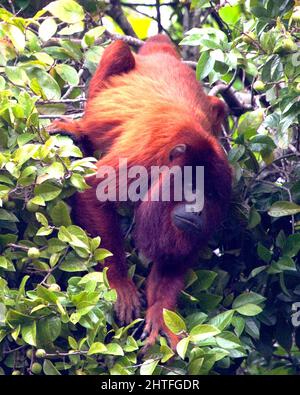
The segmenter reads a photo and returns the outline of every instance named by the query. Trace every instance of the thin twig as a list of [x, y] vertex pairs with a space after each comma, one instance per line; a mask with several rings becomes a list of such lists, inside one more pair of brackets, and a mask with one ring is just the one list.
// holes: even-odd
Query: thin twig
[[[59, 114], [41, 114], [40, 116], [39, 114], [39, 119], [50, 119], [48, 120], [60, 118], [63, 115]], [[84, 113], [82, 112], [77, 112], [79, 113], [69, 114], [64, 115], [64, 117], [68, 117], [72, 119], [82, 118], [80, 117], [82, 117]]]
[[68, 249], [67, 247], [64, 253], [61, 257], [59, 261], [54, 267], [49, 270], [48, 271], [46, 275], [43, 279], [39, 284], [40, 285], [45, 285], [45, 284], [47, 280], [54, 271], [59, 268], [59, 267], [63, 262], [66, 256], [69, 251], [69, 247]]
[[80, 98], [72, 99], [68, 99], [50, 100], [39, 100], [35, 103], [40, 104], [59, 104], [63, 103], [66, 104], [70, 104], [77, 103], [86, 102], [87, 99], [82, 97]]
[[29, 247], [22, 245], [11, 243], [7, 244], [8, 247], [15, 249], [19, 249], [19, 250], [27, 252], [29, 249]]
[[[121, 5], [124, 6], [128, 7], [135, 6], [151, 7], [155, 7], [156, 5], [156, 3], [148, 3], [150, 4], [144, 3], [133, 3], [121, 2]], [[174, 1], [175, 2], [164, 3], [160, 4], [161, 8], [163, 6], [177, 6], [178, 4], [178, 2]]]
[[160, 4], [160, 0], [156, 0], [156, 16], [158, 28], [158, 30], [159, 34], [162, 30], [164, 30], [162, 25], [161, 22]]
[[122, 7], [120, 3], [120, 0], [110, 0], [110, 6], [107, 11], [106, 9], [106, 14], [110, 16], [121, 28], [124, 32], [126, 34], [132, 37], [133, 37], [137, 38], [136, 34], [130, 23], [128, 21], [123, 11]]
[[[63, 96], [62, 95], [62, 99], [67, 99], [73, 91], [74, 90], [76, 86], [70, 86]], [[79, 79], [80, 79], [84, 71], [84, 69], [82, 68], [78, 71], [78, 75]]]
[[15, 15], [16, 13], [14, 5], [12, 0], [8, 0], [8, 2], [11, 8], [13, 14]]

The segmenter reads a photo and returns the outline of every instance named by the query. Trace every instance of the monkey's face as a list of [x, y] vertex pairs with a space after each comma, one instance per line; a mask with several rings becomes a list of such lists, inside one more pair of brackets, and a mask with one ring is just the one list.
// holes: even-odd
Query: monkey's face
[[[193, 145], [189, 142], [182, 141], [170, 150], [168, 169], [177, 169], [171, 183], [166, 171], [162, 175], [157, 183], [151, 189], [160, 191], [160, 199], [141, 202], [136, 209], [135, 241], [138, 248], [142, 250], [147, 257], [152, 260], [163, 259], [168, 259], [172, 261], [195, 254], [200, 246], [205, 244], [220, 225], [230, 200], [231, 188], [231, 171], [226, 158], [221, 148], [210, 141]], [[163, 191], [169, 189], [170, 185], [172, 191], [170, 201], [163, 199]], [[188, 186], [187, 190], [183, 187], [178, 194], [178, 184]]]
[[221, 149], [217, 149], [210, 145], [200, 146], [193, 147], [185, 144], [181, 144], [173, 148], [171, 155], [172, 161], [182, 162], [183, 185], [188, 187], [184, 192], [182, 201], [177, 203], [171, 211], [171, 217], [172, 223], [177, 229], [190, 236], [204, 242], [209, 238], [219, 226], [223, 218], [230, 200], [231, 190], [231, 170], [224, 154]]

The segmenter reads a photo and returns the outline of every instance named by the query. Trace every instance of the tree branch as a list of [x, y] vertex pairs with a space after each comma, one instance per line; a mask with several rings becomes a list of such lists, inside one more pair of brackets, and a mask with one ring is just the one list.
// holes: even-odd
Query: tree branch
[[157, 14], [156, 16], [158, 28], [158, 31], [159, 33], [162, 32], [163, 28], [161, 22], [160, 4], [160, 0], [156, 0], [156, 14]]
[[137, 37], [132, 27], [128, 21], [124, 13], [121, 5], [120, 0], [111, 0], [110, 3], [110, 7], [106, 12], [122, 29], [126, 35], [128, 35], [137, 38]]
[[[223, 83], [221, 81], [215, 85], [209, 92], [209, 96], [216, 96], [217, 94], [221, 94], [222, 96], [229, 108], [231, 113], [236, 116], [239, 116], [245, 112], [253, 110], [253, 105], [242, 102], [238, 96], [238, 94], [232, 87], [228, 85]], [[251, 97], [251, 94], [249, 94], [249, 97]]]

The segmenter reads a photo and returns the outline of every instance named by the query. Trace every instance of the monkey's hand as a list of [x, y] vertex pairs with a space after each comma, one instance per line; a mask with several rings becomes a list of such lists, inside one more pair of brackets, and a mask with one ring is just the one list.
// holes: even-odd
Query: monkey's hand
[[49, 125], [48, 125], [46, 129], [49, 134], [55, 134], [59, 133], [60, 134], [69, 136], [75, 141], [79, 140], [80, 136], [81, 127], [80, 126], [80, 121], [73, 120], [68, 117], [64, 116], [59, 117], [61, 118], [55, 120]]
[[158, 301], [148, 308], [146, 315], [146, 324], [141, 338], [146, 338], [145, 347], [144, 345], [143, 352], [144, 352], [151, 346], [154, 344], [159, 334], [165, 335], [166, 336], [170, 346], [174, 350], [176, 350], [176, 347], [181, 338], [181, 337], [175, 334], [168, 329], [164, 322], [163, 317], [163, 305], [161, 301]]
[[121, 324], [128, 324], [134, 320], [134, 319], [139, 317], [140, 313], [140, 296], [138, 291], [135, 285], [132, 280], [128, 278], [127, 280], [122, 279], [122, 281], [116, 283], [110, 286], [116, 290], [117, 294], [117, 300], [115, 306], [115, 310], [118, 318]]

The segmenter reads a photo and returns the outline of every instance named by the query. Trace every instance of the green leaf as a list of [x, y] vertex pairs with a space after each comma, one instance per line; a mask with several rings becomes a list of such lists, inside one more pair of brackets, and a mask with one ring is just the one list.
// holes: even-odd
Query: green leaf
[[69, 345], [73, 350], [77, 350], [78, 349], [78, 345], [76, 341], [73, 337], [69, 336], [68, 337], [68, 341]]
[[43, 344], [47, 344], [52, 342], [56, 340], [59, 336], [61, 332], [62, 325], [61, 320], [58, 316], [53, 316], [51, 317], [41, 318], [38, 322], [37, 329], [38, 337], [39, 341]]
[[202, 80], [206, 77], [207, 77], [209, 73], [213, 70], [215, 62], [215, 59], [210, 55], [210, 51], [204, 51], [206, 52], [202, 52], [202, 53], [196, 67], [196, 78], [201, 81]]
[[231, 148], [231, 149], [228, 154], [228, 159], [231, 163], [235, 163], [239, 161], [244, 154], [245, 152], [245, 146], [241, 145], [238, 145], [238, 146]]
[[82, 191], [88, 188], [88, 184], [85, 181], [84, 177], [82, 175], [78, 174], [73, 174], [70, 179], [71, 184], [76, 188]]
[[104, 353], [109, 355], [122, 356], [124, 355], [124, 352], [122, 348], [119, 344], [115, 343], [110, 343], [106, 345], [106, 351], [102, 353]]
[[26, 85], [29, 81], [28, 77], [25, 71], [20, 67], [11, 66], [7, 66], [6, 68], [5, 66], [5, 71], [6, 75], [13, 84], [25, 87]]
[[125, 367], [118, 363], [116, 363], [109, 371], [111, 375], [128, 375], [130, 374], [129, 370], [125, 368]]
[[98, 261], [102, 261], [107, 258], [113, 255], [111, 252], [103, 248], [99, 248], [95, 250], [94, 255], [95, 259]]
[[253, 205], [250, 209], [249, 217], [248, 222], [248, 229], [252, 229], [256, 227], [261, 221], [261, 217], [257, 210], [256, 210], [254, 206]]
[[188, 374], [191, 375], [199, 375], [200, 372], [204, 361], [204, 358], [196, 358], [189, 364], [188, 369]]
[[57, 299], [58, 301], [58, 297], [57, 293], [46, 288], [41, 285], [38, 285], [37, 288], [36, 292], [38, 296], [47, 301], [50, 303], [56, 303]]
[[163, 363], [167, 362], [168, 360], [174, 356], [174, 353], [171, 348], [164, 344], [162, 344], [160, 348], [160, 353], [162, 354], [161, 361]]
[[60, 43], [61, 47], [62, 46], [69, 56], [69, 58], [73, 59], [77, 61], [80, 61], [82, 57], [82, 54], [80, 45], [69, 40], [61, 40]]
[[87, 274], [81, 278], [81, 279], [78, 283], [78, 285], [85, 284], [91, 281], [93, 281], [97, 283], [103, 283], [103, 273], [101, 272], [96, 272], [96, 271]]
[[176, 334], [179, 334], [183, 332], [186, 332], [186, 326], [184, 321], [179, 315], [172, 311], [165, 309], [163, 309], [163, 318], [165, 323], [168, 328], [172, 332]]
[[237, 336], [230, 332], [225, 332], [215, 338], [217, 345], [222, 348], [227, 349], [233, 349], [240, 348], [241, 346], [241, 342]]
[[23, 325], [22, 326], [21, 332], [23, 340], [27, 343], [33, 346], [36, 346], [36, 336], [37, 332], [36, 327], [36, 321], [33, 321], [33, 322]]
[[45, 7], [45, 10], [49, 11], [52, 15], [60, 19], [61, 21], [69, 23], [74, 23], [82, 21], [84, 18], [84, 13], [83, 9], [76, 1], [72, 0], [57, 0], [59, 1], [54, 1], [49, 4]]
[[222, 299], [222, 296], [209, 293], [200, 293], [200, 295], [197, 295], [198, 301], [200, 306], [202, 310], [208, 313], [209, 312], [218, 306]]
[[300, 249], [300, 233], [296, 233], [296, 234], [291, 235], [285, 240], [282, 253], [287, 256], [292, 257], [296, 256], [299, 253]]
[[239, 307], [243, 306], [250, 303], [251, 304], [259, 304], [266, 300], [266, 298], [259, 294], [252, 292], [248, 292], [246, 293], [240, 294], [234, 301], [232, 305], [232, 308], [235, 309]]
[[257, 133], [257, 131], [264, 119], [264, 111], [263, 109], [259, 109], [254, 111], [248, 112], [241, 116], [239, 120], [238, 130], [238, 134], [240, 135], [244, 135], [248, 139]]
[[67, 205], [64, 201], [60, 201], [56, 203], [56, 204], [50, 211], [50, 215], [54, 225], [58, 227], [63, 225], [64, 226], [68, 226], [72, 223], [69, 212], [69, 209]]
[[278, 273], [287, 270], [292, 271], [296, 271], [297, 269], [295, 263], [292, 258], [291, 258], [287, 256], [282, 256], [277, 262], [273, 262], [269, 268], [268, 271], [270, 273]]
[[100, 342], [96, 342], [92, 344], [87, 354], [90, 355], [98, 354], [102, 354], [107, 351], [107, 347], [102, 343]]
[[177, 352], [179, 356], [183, 359], [184, 359], [186, 354], [187, 350], [190, 340], [190, 338], [188, 337], [184, 337], [186, 338], [181, 339], [178, 343], [176, 347]]
[[86, 51], [85, 56], [85, 61], [84, 65], [92, 74], [95, 72], [100, 60], [101, 56], [103, 52], [103, 48], [102, 48], [99, 46], [94, 46], [92, 47]]
[[40, 196], [37, 196], [33, 197], [33, 198], [28, 201], [30, 202], [41, 206], [45, 206], [45, 200]]
[[223, 21], [230, 25], [235, 25], [239, 20], [240, 19], [242, 10], [240, 5], [238, 3], [237, 5], [231, 6], [232, 5], [227, 5], [220, 8], [219, 13], [219, 14]]
[[281, 217], [285, 216], [294, 215], [300, 213], [300, 205], [287, 201], [276, 201], [271, 207], [268, 212], [269, 215], [273, 217]]
[[266, 135], [257, 135], [250, 139], [250, 147], [252, 151], [256, 152], [260, 152], [264, 150], [270, 152], [272, 152], [276, 147], [276, 145], [270, 136]]
[[212, 325], [204, 324], [200, 324], [196, 326], [190, 331], [190, 337], [191, 341], [196, 342], [198, 342], [214, 336], [220, 333], [220, 330], [216, 327]]
[[83, 42], [86, 46], [90, 46], [93, 45], [96, 39], [102, 36], [106, 29], [104, 26], [98, 26], [94, 28], [89, 30], [90, 31], [86, 32], [83, 38]]
[[59, 372], [51, 361], [46, 359], [43, 363], [43, 370], [46, 376], [47, 375], [61, 375], [61, 373]]
[[40, 25], [38, 33], [41, 40], [45, 42], [49, 40], [55, 34], [57, 30], [57, 25], [54, 19], [55, 18], [51, 18], [47, 17]]
[[198, 277], [197, 284], [196, 282], [197, 291], [201, 291], [206, 290], [212, 285], [214, 281], [217, 276], [217, 273], [212, 271], [206, 270], [198, 270], [196, 273]]
[[22, 30], [18, 27], [13, 24], [8, 24], [4, 25], [4, 30], [7, 35], [11, 41], [16, 50], [20, 52], [23, 52], [26, 43], [25, 38], [25, 36]]
[[77, 71], [71, 66], [64, 64], [59, 64], [55, 66], [55, 70], [63, 80], [67, 82], [70, 85], [78, 85], [79, 81], [79, 77]]
[[267, 267], [266, 265], [264, 266], [260, 266], [252, 270], [249, 276], [249, 279], [256, 277], [257, 275], [264, 271]]
[[237, 308], [236, 307], [236, 311], [242, 315], [249, 316], [254, 316], [258, 314], [262, 311], [262, 308], [254, 304], [248, 303], [250, 304], [246, 304]]
[[45, 202], [53, 200], [60, 195], [61, 191], [61, 187], [55, 185], [51, 183], [46, 181], [46, 182], [36, 186], [34, 190], [34, 192], [36, 196], [40, 196]]
[[81, 21], [76, 23], [75, 23], [65, 27], [58, 32], [59, 35], [72, 35], [76, 33], [82, 32], [83, 31], [85, 26], [84, 24], [85, 23]]
[[46, 217], [41, 213], [36, 213], [36, 217], [37, 221], [43, 225], [44, 227], [48, 227], [49, 223], [48, 225], [48, 221]]
[[238, 337], [243, 333], [245, 326], [245, 320], [244, 318], [239, 316], [234, 316], [232, 320], [232, 324], [235, 332]]
[[2, 221], [19, 222], [18, 218], [11, 212], [3, 209], [0, 209], [0, 220]]
[[224, 312], [223, 312], [212, 318], [209, 322], [209, 323], [217, 328], [221, 331], [223, 331], [226, 327], [230, 325], [232, 319], [234, 314], [234, 310], [229, 310]]
[[54, 78], [44, 70], [37, 68], [35, 68], [27, 72], [31, 81], [30, 86], [35, 94], [43, 96], [43, 98], [50, 100], [55, 100], [60, 99], [61, 95], [60, 87]]
[[140, 368], [140, 375], [152, 375], [159, 361], [157, 360], [151, 359], [149, 359], [145, 361]]
[[7, 269], [8, 265], [8, 259], [7, 261], [6, 257], [2, 256], [0, 256], [0, 268]]
[[127, 340], [126, 341], [126, 345], [124, 347], [124, 351], [126, 352], [130, 352], [138, 350], [138, 345], [136, 341], [132, 336], [128, 336]]
[[269, 263], [272, 258], [272, 254], [270, 250], [265, 247], [259, 242], [258, 244], [257, 251], [258, 255], [264, 262]]
[[0, 303], [0, 326], [2, 326], [3, 325], [5, 321], [6, 307], [3, 303]]
[[63, 263], [59, 265], [60, 270], [68, 272], [78, 272], [87, 271], [86, 260], [80, 259], [81, 258], [75, 256], [75, 253], [74, 255], [68, 254], [68, 255]]
[[34, 320], [32, 316], [27, 315], [12, 309], [10, 309], [7, 314], [6, 319], [6, 321], [12, 325], [14, 328], [16, 325], [23, 324], [27, 324]]

